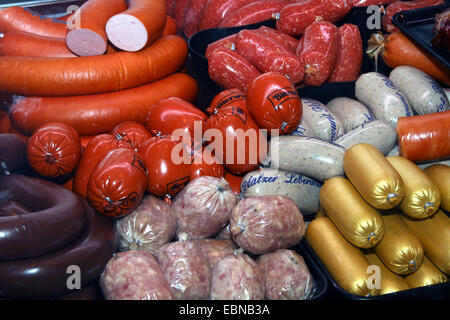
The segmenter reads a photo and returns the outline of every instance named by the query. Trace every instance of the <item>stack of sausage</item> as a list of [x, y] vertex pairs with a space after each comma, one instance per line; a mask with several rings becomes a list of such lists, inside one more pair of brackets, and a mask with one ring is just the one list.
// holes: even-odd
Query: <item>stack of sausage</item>
[[[346, 177], [337, 177], [327, 180], [320, 191], [321, 210], [307, 228], [306, 239], [339, 286], [349, 293], [361, 296], [371, 296], [391, 293], [448, 281], [450, 262], [449, 250], [450, 220], [443, 210], [448, 210], [450, 167], [445, 165], [433, 165], [423, 171], [411, 161], [401, 156], [392, 156], [386, 157], [370, 144], [357, 144], [346, 151], [344, 158], [344, 168]], [[368, 280], [374, 271], [369, 266], [378, 268], [379, 281], [372, 282]], [[334, 259], [337, 254], [340, 258]]]

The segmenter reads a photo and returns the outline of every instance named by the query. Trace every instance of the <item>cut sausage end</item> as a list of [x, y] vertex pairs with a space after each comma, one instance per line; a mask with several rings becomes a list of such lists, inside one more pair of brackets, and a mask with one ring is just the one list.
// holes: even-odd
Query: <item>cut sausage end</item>
[[134, 52], [143, 49], [147, 44], [149, 37], [146, 27], [141, 21], [132, 15], [124, 14], [117, 14], [109, 19], [106, 25], [106, 32], [109, 40], [113, 45], [122, 50]]
[[76, 29], [68, 32], [66, 36], [66, 44], [70, 51], [79, 56], [89, 56], [100, 55], [104, 54], [107, 48], [107, 44], [105, 40], [98, 34], [91, 30], [87, 29]]

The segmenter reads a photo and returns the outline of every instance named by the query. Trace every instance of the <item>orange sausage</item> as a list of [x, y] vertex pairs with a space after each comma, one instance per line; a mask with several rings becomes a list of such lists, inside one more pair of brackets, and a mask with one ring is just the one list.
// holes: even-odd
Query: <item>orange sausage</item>
[[119, 52], [107, 55], [70, 58], [40, 58], [0, 56], [0, 91], [19, 94], [26, 96], [34, 95], [43, 96], [69, 96], [109, 92], [131, 88], [163, 78], [173, 73], [183, 65], [187, 57], [188, 49], [186, 42], [180, 37], [175, 35], [169, 35], [158, 40], [148, 48], [136, 53], [126, 52]]
[[88, 0], [80, 7], [69, 21], [70, 27], [76, 19], [79, 21], [79, 25], [68, 31], [66, 37], [66, 43], [68, 48], [74, 53], [79, 56], [101, 55], [106, 52], [108, 39], [105, 30], [105, 26], [109, 18], [117, 14], [126, 10], [127, 6], [124, 0]]
[[6, 33], [15, 31], [28, 32], [43, 36], [61, 38], [65, 37], [67, 30], [67, 25], [62, 22], [54, 22], [54, 20], [47, 18], [43, 19], [38, 15], [28, 10], [18, 6], [5, 8], [0, 10], [0, 33]]
[[47, 37], [25, 32], [8, 32], [0, 40], [0, 55], [18, 56], [37, 57], [76, 57], [76, 55], [71, 52], [66, 45], [64, 39]]
[[42, 124], [50, 122], [62, 122], [70, 125], [81, 135], [92, 135], [109, 132], [117, 125], [126, 121], [133, 121], [145, 124], [146, 118], [151, 106], [163, 98], [178, 97], [187, 101], [193, 102], [197, 94], [197, 82], [187, 74], [177, 73], [155, 82], [134, 88], [105, 94], [68, 97], [24, 97], [13, 104], [10, 111], [11, 120], [17, 128], [26, 133], [31, 133]]
[[117, 14], [110, 18], [106, 24], [106, 31], [109, 41], [116, 47], [126, 51], [138, 51], [149, 45], [161, 36], [164, 28], [166, 17], [166, 13], [165, 0], [129, 0], [129, 5], [127, 10], [121, 13]]
[[161, 37], [168, 35], [173, 35], [177, 34], [178, 29], [177, 28], [175, 21], [172, 17], [168, 16], [166, 16], [166, 20], [163, 31]]
[[421, 161], [434, 160], [450, 156], [450, 111], [409, 117], [402, 117], [398, 119], [397, 130], [399, 150], [400, 155], [412, 161]]

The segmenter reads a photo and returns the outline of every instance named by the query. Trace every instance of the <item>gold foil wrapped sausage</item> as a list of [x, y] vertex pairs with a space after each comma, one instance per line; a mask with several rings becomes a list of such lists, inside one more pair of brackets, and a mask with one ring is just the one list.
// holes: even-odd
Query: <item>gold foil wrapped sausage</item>
[[427, 257], [424, 257], [423, 263], [418, 269], [418, 270], [411, 274], [405, 277], [405, 280], [410, 287], [414, 288], [442, 283], [448, 281], [447, 276], [440, 271]]
[[370, 253], [365, 255], [365, 256], [368, 261], [370, 265], [374, 265], [379, 267], [380, 271], [380, 294], [387, 294], [400, 291], [410, 289], [407, 283], [403, 277], [399, 275], [395, 274], [385, 267], [381, 260], [377, 257], [375, 253]]
[[405, 191], [404, 185], [400, 176], [394, 168], [389, 163], [381, 152], [376, 149], [373, 145], [362, 143], [354, 146], [347, 150], [344, 156], [343, 164], [345, 173], [348, 178], [365, 200], [372, 206], [378, 209], [390, 209], [398, 205], [403, 198]]
[[373, 250], [388, 269], [395, 273], [403, 275], [409, 274], [417, 270], [422, 263], [424, 254], [422, 245], [418, 239], [407, 227], [402, 221], [399, 214], [395, 213], [391, 213], [382, 216], [385, 230], [383, 239], [380, 242]]
[[326, 217], [320, 217], [313, 220], [309, 225], [306, 231], [306, 239], [339, 286], [350, 293], [362, 296], [373, 296], [379, 294], [379, 289], [373, 288], [369, 288], [367, 284], [367, 279], [370, 275], [368, 271], [369, 264], [361, 250], [353, 246], [343, 237], [330, 220]]
[[437, 186], [415, 163], [401, 156], [391, 156], [386, 158], [392, 166], [399, 174], [403, 181], [405, 188], [405, 194], [399, 206], [402, 211], [407, 215], [417, 219], [424, 219], [434, 214], [439, 208], [441, 201], [441, 196]]
[[340, 177], [335, 177], [326, 181], [322, 187], [319, 194], [320, 203], [327, 215], [336, 227], [349, 242], [360, 248], [370, 248], [376, 245], [382, 239], [384, 231], [382, 218], [378, 211], [365, 202], [358, 192], [347, 179]]
[[401, 219], [412, 233], [418, 238], [422, 245], [427, 256], [440, 270], [450, 276], [450, 219], [444, 212], [440, 210], [436, 214], [429, 218], [421, 220], [417, 220], [406, 216], [402, 216]]
[[442, 164], [436, 164], [428, 167], [424, 169], [424, 173], [436, 184], [440, 192], [441, 198], [441, 202], [440, 207], [449, 212], [450, 212], [450, 166]]

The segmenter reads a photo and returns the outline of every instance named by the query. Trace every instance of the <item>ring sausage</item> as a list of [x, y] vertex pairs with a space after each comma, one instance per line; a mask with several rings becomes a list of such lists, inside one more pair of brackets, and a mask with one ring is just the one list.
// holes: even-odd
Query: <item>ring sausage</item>
[[187, 101], [193, 101], [197, 94], [197, 82], [187, 74], [178, 73], [158, 81], [132, 89], [98, 95], [67, 97], [27, 97], [17, 100], [11, 108], [10, 115], [13, 123], [22, 131], [30, 134], [41, 125], [48, 122], [62, 122], [71, 126], [81, 135], [94, 135], [109, 132], [117, 125], [125, 121], [134, 121], [144, 124], [149, 110], [153, 104], [164, 98], [173, 97], [178, 97]]
[[137, 53], [123, 52], [99, 56], [68, 58], [43, 58], [13, 57], [5, 56], [0, 58], [0, 91], [26, 95], [61, 96], [90, 94], [115, 91], [134, 87], [163, 78], [177, 71], [185, 62], [188, 50], [186, 42], [180, 36], [171, 35], [158, 39], [153, 45]]
[[[57, 251], [37, 258], [7, 262], [0, 262], [0, 273], [9, 276], [0, 278], [0, 296], [19, 299], [40, 298], [56, 298], [74, 292], [68, 286], [70, 275], [68, 266], [78, 266], [81, 271], [80, 283], [82, 288], [99, 277], [106, 264], [116, 250], [117, 240], [112, 221], [97, 214], [83, 199], [80, 203], [87, 214], [88, 226], [75, 242]], [[72, 228], [74, 220], [70, 220], [66, 224], [68, 231]], [[33, 242], [27, 241], [23, 243], [30, 246]], [[54, 228], [51, 232], [56, 232], [61, 229]], [[66, 210], [63, 214], [70, 214], [70, 210]]]
[[26, 152], [27, 146], [26, 142], [17, 135], [5, 133], [6, 134], [0, 134], [0, 173], [8, 174], [15, 170], [23, 168], [27, 162]]
[[0, 176], [0, 191], [8, 191], [13, 196], [10, 200], [26, 204], [33, 212], [20, 216], [4, 217], [0, 219], [0, 234], [8, 235], [0, 238], [0, 261], [34, 257], [59, 249], [76, 239], [86, 226], [86, 210], [76, 195], [63, 187], [44, 180], [15, 174], [7, 176]]

